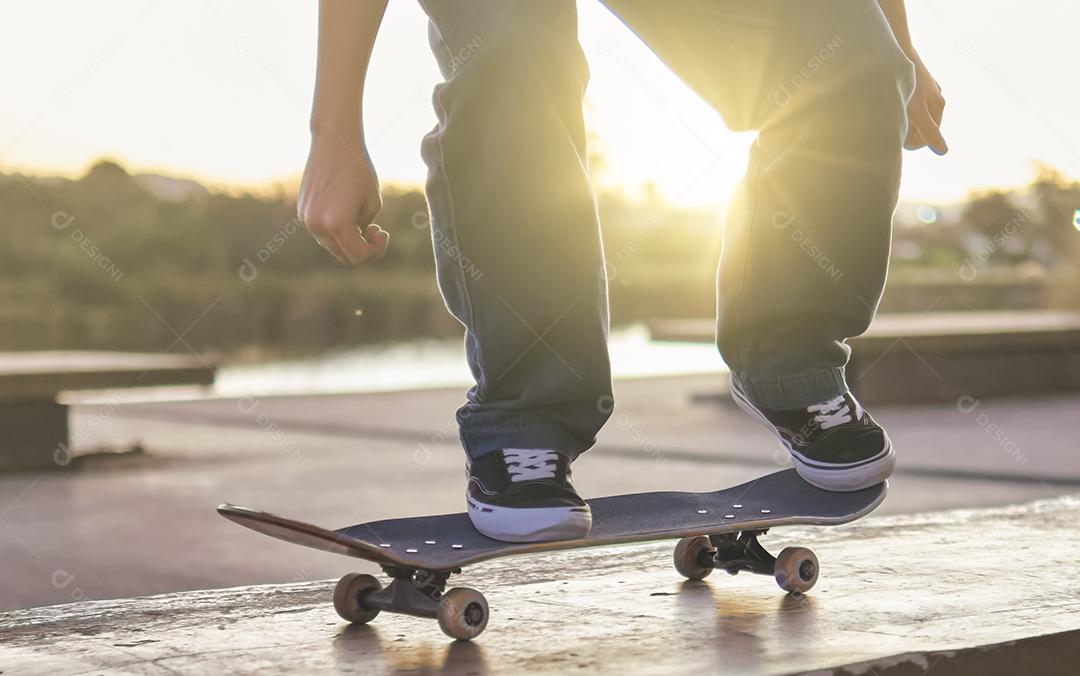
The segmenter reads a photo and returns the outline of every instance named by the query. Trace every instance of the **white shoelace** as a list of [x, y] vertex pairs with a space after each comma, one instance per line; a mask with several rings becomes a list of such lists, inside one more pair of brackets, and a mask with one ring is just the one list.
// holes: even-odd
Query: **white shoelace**
[[512, 482], [518, 482], [537, 479], [555, 478], [558, 455], [555, 451], [536, 450], [504, 449], [503, 454], [509, 475]]
[[[824, 403], [808, 406], [807, 411], [815, 414], [814, 419], [819, 425], [821, 429], [828, 429], [852, 421], [851, 408], [845, 401], [842, 395]], [[856, 416], [861, 418], [862, 412], [856, 401]]]

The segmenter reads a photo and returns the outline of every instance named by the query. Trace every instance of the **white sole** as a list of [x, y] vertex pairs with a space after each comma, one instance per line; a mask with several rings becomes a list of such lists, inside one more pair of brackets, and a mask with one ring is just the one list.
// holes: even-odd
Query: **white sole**
[[829, 464], [812, 461], [793, 449], [791, 445], [745, 395], [732, 380], [730, 386], [732, 397], [739, 407], [757, 419], [771, 431], [788, 451], [797, 472], [803, 479], [815, 487], [834, 492], [852, 492], [874, 486], [886, 480], [892, 473], [895, 467], [895, 457], [890, 438], [882, 429], [885, 445], [879, 454], [867, 460], [854, 463], [840, 464]]
[[485, 536], [502, 541], [520, 543], [581, 539], [587, 535], [592, 525], [592, 516], [588, 507], [507, 508], [483, 503], [467, 495], [468, 515], [475, 528]]

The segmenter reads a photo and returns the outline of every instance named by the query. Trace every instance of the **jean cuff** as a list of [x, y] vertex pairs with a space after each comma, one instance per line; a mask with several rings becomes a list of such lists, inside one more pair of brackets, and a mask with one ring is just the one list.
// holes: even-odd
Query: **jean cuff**
[[509, 410], [487, 409], [471, 411], [466, 408], [458, 411], [459, 434], [462, 445], [469, 457], [475, 458], [493, 451], [507, 448], [555, 450], [568, 455], [573, 459], [593, 445], [595, 439], [585, 440], [572, 433], [562, 424], [553, 419], [535, 413]]
[[776, 410], [786, 410], [799, 409], [826, 401], [842, 394], [848, 390], [844, 367], [831, 367], [795, 375], [754, 380], [741, 377], [732, 372], [731, 377], [737, 381], [744, 394], [756, 405]]

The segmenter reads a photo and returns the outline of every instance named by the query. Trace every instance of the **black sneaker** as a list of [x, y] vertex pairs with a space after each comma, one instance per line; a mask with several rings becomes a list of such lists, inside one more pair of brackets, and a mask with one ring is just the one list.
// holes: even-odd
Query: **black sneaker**
[[882, 482], [893, 472], [895, 457], [889, 437], [864, 409], [849, 391], [830, 400], [801, 409], [787, 410], [774, 410], [755, 405], [742, 390], [736, 379], [731, 378], [731, 394], [739, 406], [759, 419], [777, 435], [792, 457], [796, 471], [810, 484], [826, 490], [842, 492], [859, 490]]
[[576, 492], [571, 482], [570, 457], [556, 451], [507, 449], [487, 453], [472, 460], [467, 466], [468, 477], [467, 498], [469, 516], [475, 528], [488, 537], [509, 542], [533, 542], [584, 538], [591, 528], [592, 519], [590, 507]]

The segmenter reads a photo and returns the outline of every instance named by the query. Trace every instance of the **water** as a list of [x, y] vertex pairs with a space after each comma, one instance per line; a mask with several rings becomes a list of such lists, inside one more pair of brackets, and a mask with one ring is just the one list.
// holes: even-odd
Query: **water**
[[[360, 347], [303, 359], [273, 361], [254, 364], [225, 364], [219, 367], [215, 383], [209, 387], [164, 387], [68, 392], [61, 394], [62, 402], [72, 404], [122, 403], [146, 401], [173, 401], [198, 399], [391, 391], [445, 387], [465, 387], [473, 383], [465, 360], [463, 342], [459, 340], [420, 340], [379, 347]], [[728, 370], [713, 346], [705, 344], [653, 342], [643, 324], [614, 330], [608, 340], [614, 378], [638, 378], [666, 375], [724, 373]], [[545, 349], [539, 344], [532, 349]]]
[[[223, 366], [212, 389], [213, 395], [229, 397], [387, 391], [470, 385], [472, 381], [465, 359], [462, 341], [424, 340], [383, 347], [363, 347], [312, 358], [247, 365]], [[704, 344], [652, 342], [645, 326], [632, 326], [612, 332], [608, 343], [615, 378], [636, 378], [663, 375], [726, 372], [726, 367], [714, 347]], [[539, 344], [532, 349], [544, 349]]]

